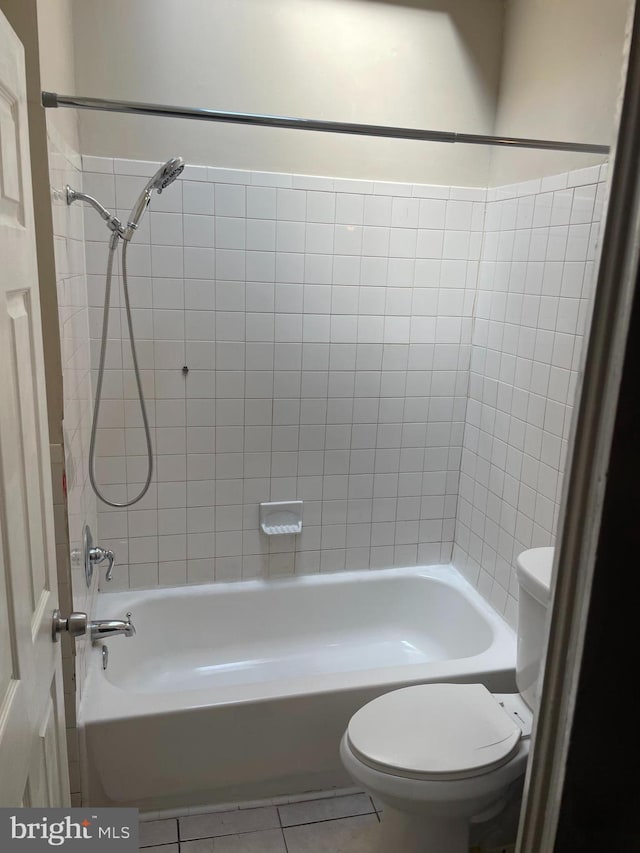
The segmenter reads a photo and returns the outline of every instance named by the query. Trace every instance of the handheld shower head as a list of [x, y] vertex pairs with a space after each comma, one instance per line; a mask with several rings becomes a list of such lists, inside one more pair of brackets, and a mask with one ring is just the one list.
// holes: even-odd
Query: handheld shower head
[[156, 173], [149, 182], [147, 188], [155, 189], [160, 193], [168, 186], [182, 173], [185, 164], [181, 157], [176, 157], [168, 160]]
[[160, 194], [167, 187], [182, 173], [185, 164], [181, 157], [174, 157], [163, 164], [148, 182], [132, 209], [123, 237], [126, 241], [131, 239], [150, 201], [154, 189]]

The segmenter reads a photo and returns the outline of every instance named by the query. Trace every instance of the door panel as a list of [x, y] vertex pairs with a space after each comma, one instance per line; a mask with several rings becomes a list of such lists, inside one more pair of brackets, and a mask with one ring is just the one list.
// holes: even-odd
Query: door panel
[[51, 616], [58, 603], [50, 468], [39, 298], [29, 156], [23, 47], [0, 12], [0, 259], [0, 479], [0, 806], [61, 806], [70, 803], [62, 697], [62, 673], [60, 645], [52, 643]]
[[18, 110], [18, 99], [0, 82], [0, 220], [3, 224], [24, 226], [24, 209], [19, 150], [19, 141], [17, 116]]
[[42, 598], [47, 596], [49, 589], [49, 568], [45, 541], [46, 527], [44, 523], [43, 486], [40, 465], [32, 462], [39, 459], [38, 451], [41, 441], [38, 431], [37, 403], [34, 380], [37, 369], [32, 341], [37, 330], [33, 329], [29, 294], [26, 290], [7, 294], [7, 309], [11, 322], [15, 374], [13, 378], [17, 396], [19, 421], [18, 432], [20, 439], [26, 502], [23, 508], [26, 525], [26, 537], [29, 550], [29, 562], [32, 568], [30, 585], [33, 616], [37, 614]]

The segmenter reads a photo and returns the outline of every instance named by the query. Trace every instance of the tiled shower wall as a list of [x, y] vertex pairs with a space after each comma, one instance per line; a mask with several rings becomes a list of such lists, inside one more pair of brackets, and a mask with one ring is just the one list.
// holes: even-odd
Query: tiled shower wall
[[[86, 522], [94, 531], [97, 526], [96, 501], [88, 481], [87, 456], [92, 400], [90, 368], [90, 352], [85, 261], [83, 215], [79, 206], [67, 207], [62, 190], [66, 184], [82, 189], [81, 157], [64, 143], [53, 127], [49, 127], [49, 168], [51, 184], [56, 283], [63, 383], [64, 444], [50, 444], [51, 452], [59, 599], [61, 612], [84, 611], [91, 617], [98, 582], [88, 589], [78, 554], [81, 548], [82, 530]], [[72, 805], [80, 805], [79, 753], [76, 726], [76, 713], [81, 698], [86, 670], [88, 641], [83, 637], [74, 641], [65, 633], [62, 640], [65, 706]]]
[[[128, 511], [100, 510], [100, 536], [121, 558], [113, 588], [449, 561], [455, 525], [454, 563], [513, 624], [516, 610], [515, 556], [524, 548], [553, 543], [572, 406], [593, 278], [595, 244], [603, 207], [605, 166], [490, 190], [386, 184], [188, 167], [182, 178], [156, 198], [130, 250], [131, 296], [158, 466], [149, 496]], [[124, 321], [119, 308], [112, 311], [106, 398], [101, 417], [98, 473], [107, 493], [121, 501], [126, 479], [133, 495], [147, 471], [128, 347], [119, 343]], [[85, 188], [124, 218], [156, 164], [85, 157]], [[102, 312], [107, 235], [101, 221], [85, 210], [93, 366], [95, 371]], [[269, 540], [258, 532], [258, 501], [296, 499], [305, 500], [303, 535]]]
[[[150, 494], [129, 510], [112, 510], [100, 504], [100, 543], [114, 548], [120, 560], [110, 589], [450, 561], [468, 383], [472, 314], [485, 213], [485, 190], [376, 183], [292, 175], [243, 172], [191, 166], [152, 205], [129, 250], [130, 289], [144, 385], [149, 405], [157, 463]], [[140, 490], [147, 469], [128, 346], [119, 342], [125, 325], [121, 307], [111, 311], [108, 368], [100, 423], [98, 475], [106, 494], [117, 501]], [[124, 219], [156, 164], [84, 157], [84, 188]], [[94, 210], [85, 209], [93, 368], [97, 368], [108, 232]], [[305, 528], [299, 537], [266, 537], [257, 530], [259, 501], [303, 499]]]
[[453, 562], [514, 626], [517, 613], [517, 581], [514, 568], [517, 555], [526, 548], [551, 545], [554, 541], [573, 405], [584, 336], [587, 328], [594, 283], [596, 249], [604, 205], [606, 170], [606, 166], [579, 170], [545, 179], [489, 190], [473, 336], [467, 416], [465, 428]]

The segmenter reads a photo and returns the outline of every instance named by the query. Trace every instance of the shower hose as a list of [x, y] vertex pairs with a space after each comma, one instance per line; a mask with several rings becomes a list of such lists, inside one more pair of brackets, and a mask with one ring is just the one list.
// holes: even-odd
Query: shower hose
[[110, 500], [100, 490], [96, 482], [95, 467], [96, 436], [100, 408], [102, 400], [102, 393], [107, 347], [114, 259], [120, 235], [114, 231], [110, 241], [106, 275], [104, 307], [100, 353], [90, 440], [89, 457], [89, 475], [92, 488], [101, 501], [114, 508], [126, 508], [132, 506], [141, 500], [148, 491], [153, 473], [153, 458], [151, 436], [147, 411], [143, 392], [134, 334], [128, 284], [127, 267], [127, 254], [128, 240], [123, 239], [122, 254], [122, 275], [124, 299], [132, 361], [146, 440], [148, 467], [146, 480], [140, 492], [133, 498], [121, 503]]

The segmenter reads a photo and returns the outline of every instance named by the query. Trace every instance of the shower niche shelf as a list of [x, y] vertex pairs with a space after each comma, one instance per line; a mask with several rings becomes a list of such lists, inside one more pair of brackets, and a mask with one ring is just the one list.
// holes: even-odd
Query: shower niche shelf
[[261, 531], [268, 536], [281, 535], [296, 535], [302, 532], [302, 513], [303, 501], [290, 501], [288, 502], [264, 502], [259, 504], [259, 523]]

